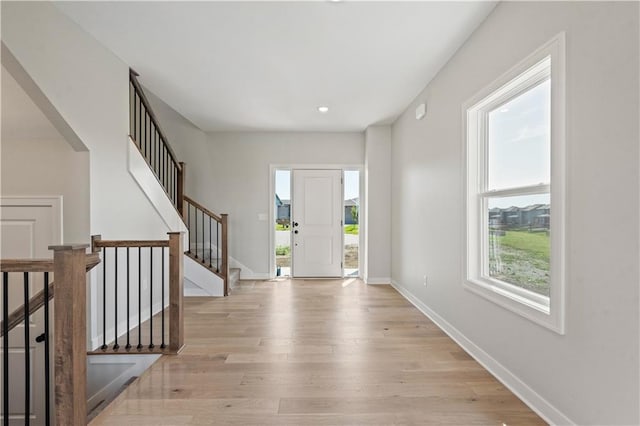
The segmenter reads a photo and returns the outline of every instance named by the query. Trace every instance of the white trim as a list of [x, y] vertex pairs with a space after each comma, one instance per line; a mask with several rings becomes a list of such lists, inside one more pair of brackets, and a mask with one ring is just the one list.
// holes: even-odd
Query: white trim
[[[464, 214], [463, 219], [463, 284], [464, 288], [559, 334], [565, 334], [565, 285], [566, 217], [565, 213], [566, 185], [565, 96], [566, 85], [565, 72], [565, 33], [560, 33], [479, 92], [462, 105], [463, 135], [463, 185]], [[551, 76], [551, 185], [544, 184], [488, 191], [480, 185], [488, 181], [480, 176], [480, 172], [487, 173], [486, 167], [482, 166], [485, 160], [486, 150], [484, 146], [467, 142], [471, 138], [483, 138], [487, 130], [482, 117], [485, 108], [492, 108]], [[482, 237], [486, 224], [487, 198], [493, 197], [543, 193], [550, 192], [551, 212], [551, 285], [549, 298], [532, 293], [483, 275], [486, 261], [487, 239]]]
[[126, 141], [128, 145], [128, 171], [145, 195], [170, 231], [185, 233], [183, 241], [188, 241], [188, 229], [182, 218], [173, 205], [165, 191], [132, 139], [129, 136]]
[[235, 268], [240, 269], [240, 280], [266, 280], [270, 278], [269, 273], [256, 273], [250, 268], [243, 264], [239, 261], [231, 256], [228, 256], [229, 269], [233, 269]]
[[64, 233], [63, 224], [63, 196], [41, 195], [43, 196], [4, 196], [0, 197], [0, 206], [15, 207], [23, 206], [30, 207], [40, 206], [43, 207], [51, 207], [53, 216], [52, 218], [53, 232], [51, 237], [53, 246], [54, 244], [64, 244], [63, 237]]
[[409, 291], [399, 285], [396, 281], [392, 279], [391, 286], [433, 322], [498, 380], [548, 423], [554, 425], [576, 425], [573, 421], [494, 358], [470, 340], [461, 332], [425, 304]]
[[388, 285], [392, 282], [390, 277], [367, 277], [367, 279], [363, 279], [364, 283], [368, 285]]
[[[275, 257], [275, 227], [271, 225], [275, 223], [273, 203], [275, 199], [275, 173], [276, 169], [293, 171], [295, 169], [318, 170], [334, 170], [338, 169], [342, 171], [344, 180], [344, 171], [358, 171], [360, 179], [359, 186], [360, 209], [359, 214], [359, 220], [364, 217], [365, 204], [364, 183], [364, 164], [324, 164], [302, 163], [272, 163], [269, 166], [269, 204], [268, 208], [269, 216], [269, 271], [267, 274], [257, 273], [242, 273], [244, 267], [241, 268], [242, 279], [272, 279], [279, 278], [276, 276]], [[365, 230], [362, 221], [359, 224], [359, 259], [358, 278], [363, 278], [363, 257], [362, 253]], [[294, 187], [291, 183], [291, 191]], [[293, 173], [290, 178], [293, 179]], [[344, 208], [342, 212], [344, 217]]]

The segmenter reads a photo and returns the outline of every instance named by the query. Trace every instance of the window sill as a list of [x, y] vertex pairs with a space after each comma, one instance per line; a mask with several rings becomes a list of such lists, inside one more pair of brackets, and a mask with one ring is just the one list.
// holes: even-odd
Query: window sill
[[553, 315], [552, 307], [547, 304], [541, 303], [522, 296], [505, 288], [492, 280], [474, 279], [468, 278], [464, 283], [464, 287], [468, 290], [537, 324], [564, 336], [564, 329], [563, 322], [559, 315]]

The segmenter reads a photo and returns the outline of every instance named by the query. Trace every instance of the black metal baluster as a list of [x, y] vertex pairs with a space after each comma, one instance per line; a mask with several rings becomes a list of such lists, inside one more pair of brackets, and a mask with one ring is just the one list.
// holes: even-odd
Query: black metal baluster
[[219, 230], [220, 224], [216, 219], [216, 271], [220, 273], [220, 258], [219, 253], [220, 255], [219, 244]]
[[129, 110], [130, 116], [129, 114], [130, 122], [129, 133], [135, 141], [135, 137], [133, 131], [134, 126], [133, 124], [135, 121], [135, 111], [134, 113], [135, 105], [133, 97], [134, 91], [134, 90], [132, 82], [130, 81], [129, 90], [130, 88], [129, 95]]
[[190, 253], [191, 253], [191, 241], [192, 233], [190, 227], [191, 229], [190, 214], [191, 209], [189, 203], [184, 203], [186, 204], [187, 212], [187, 217], [188, 215], [187, 222], [187, 226], [189, 234], [189, 246], [187, 252]]
[[107, 248], [105, 247], [103, 251], [103, 309], [103, 343], [101, 347], [103, 351], [107, 349], [106, 340], [106, 285], [107, 255]]
[[141, 151], [143, 150], [142, 141], [140, 140], [139, 131], [139, 123], [140, 119], [139, 114], [139, 104], [137, 92], [134, 92], [134, 110], [135, 114], [134, 123], [134, 137], [136, 140], [136, 142]]
[[212, 268], [212, 253], [213, 249], [212, 242], [212, 218], [213, 217], [209, 216], [209, 267]]
[[164, 141], [160, 137], [160, 180], [165, 191], [166, 193], [166, 186], [164, 181], [165, 165], [166, 158]]
[[156, 148], [155, 155], [155, 172], [158, 179], [161, 183], [160, 177], [161, 173], [160, 160], [159, 162], [160, 157], [161, 147], [161, 142], [157, 136], [156, 134], [155, 139], [155, 144]]
[[207, 263], [205, 261], [205, 213], [203, 209], [202, 212], [202, 262], [203, 264]]
[[147, 111], [146, 115], [148, 123], [149, 129], [148, 133], [147, 134], [147, 138], [149, 139], [149, 143], [151, 147], [151, 157], [149, 160], [149, 164], [150, 164], [153, 171], [155, 172], [154, 166], [155, 150], [154, 140], [150, 131], [151, 127], [151, 121], [148, 112], [145, 106], [145, 111]]
[[3, 346], [2, 348], [3, 358], [3, 426], [9, 426], [9, 355], [9, 340], [8, 317], [8, 272], [3, 272], [3, 287], [2, 291], [3, 303]]
[[160, 348], [164, 349], [166, 347], [165, 342], [165, 303], [164, 305], [165, 299], [165, 247], [162, 247], [161, 250], [162, 259], [161, 266], [161, 271], [162, 281], [161, 279], [162, 286], [161, 290], [162, 298], [161, 306], [162, 314], [162, 325], [161, 323], [162, 331], [162, 342]]
[[44, 340], [44, 360], [45, 382], [45, 424], [49, 426], [51, 419], [50, 401], [51, 397], [50, 388], [51, 387], [50, 380], [50, 336], [49, 313], [49, 273], [44, 271]]
[[150, 291], [150, 312], [149, 310], [150, 315], [149, 324], [150, 336], [150, 340], [149, 349], [154, 349], [153, 338], [153, 247], [150, 247], [150, 283], [149, 287]]
[[25, 426], [29, 426], [30, 422], [30, 412], [31, 380], [30, 345], [30, 335], [29, 312], [29, 272], [24, 272], [24, 337], [24, 356], [25, 384], [24, 421]]
[[113, 349], [115, 350], [119, 349], [118, 338], [118, 333], [117, 329], [118, 323], [117, 324], [118, 312], [118, 247], [114, 247], [114, 257], [115, 265], [114, 274], [115, 272], [114, 281], [114, 340], [114, 344]]
[[126, 298], [126, 306], [127, 304], [126, 313], [127, 311], [126, 317], [127, 327], [126, 325], [127, 331], [127, 342], [125, 347], [127, 351], [131, 348], [130, 339], [130, 251], [128, 246], [126, 249], [127, 262], [126, 263], [126, 272], [127, 276], [126, 283], [126, 289], [127, 293]]
[[138, 247], [138, 342], [137, 349], [140, 350], [142, 349], [141, 338], [141, 316], [142, 318], [141, 311], [141, 292], [142, 288], [141, 273], [142, 268], [141, 257], [141, 247]]
[[173, 173], [173, 177], [172, 175], [173, 180], [173, 184], [172, 182], [173, 188], [173, 194], [174, 204], [177, 204], [177, 167], [174, 161]]
[[195, 257], [197, 260], [198, 256], [198, 233], [197, 209], [198, 211], [197, 207], [194, 206], [194, 212], [195, 232], [194, 236], [195, 240]]

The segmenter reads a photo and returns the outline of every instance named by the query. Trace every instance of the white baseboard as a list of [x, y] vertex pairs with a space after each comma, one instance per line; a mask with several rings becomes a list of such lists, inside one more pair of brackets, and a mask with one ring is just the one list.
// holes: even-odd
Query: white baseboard
[[251, 269], [246, 266], [233, 257], [229, 256], [229, 264], [230, 268], [236, 268], [240, 269], [240, 280], [266, 280], [271, 278], [268, 272], [264, 273], [255, 272]]
[[576, 425], [570, 419], [510, 371], [464, 335], [410, 292], [401, 286], [395, 281], [391, 279], [391, 285], [404, 297], [433, 322], [497, 379], [547, 422], [553, 425]]
[[364, 280], [365, 284], [372, 285], [378, 285], [382, 284], [387, 285], [391, 284], [391, 278], [389, 277], [368, 277]]

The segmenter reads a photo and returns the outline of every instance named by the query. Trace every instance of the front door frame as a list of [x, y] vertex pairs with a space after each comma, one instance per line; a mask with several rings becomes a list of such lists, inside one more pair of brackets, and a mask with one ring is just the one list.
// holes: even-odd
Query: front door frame
[[[268, 206], [269, 218], [268, 224], [269, 228], [269, 275], [271, 279], [276, 278], [275, 239], [275, 214], [274, 210], [275, 190], [275, 174], [276, 170], [310, 169], [321, 170], [334, 170], [338, 169], [342, 171], [343, 177], [345, 171], [359, 171], [359, 195], [360, 201], [359, 224], [359, 262], [358, 277], [362, 279], [363, 261], [365, 257], [364, 234], [366, 227], [364, 221], [366, 217], [365, 207], [364, 178], [364, 166], [361, 164], [324, 164], [302, 163], [278, 163], [269, 165], [269, 202]], [[342, 249], [344, 258], [344, 243]], [[344, 216], [344, 207], [342, 210]]]

